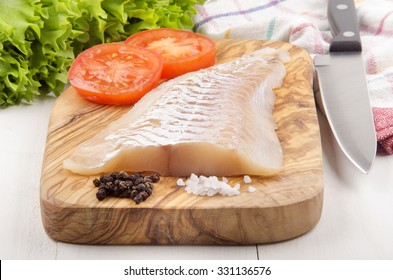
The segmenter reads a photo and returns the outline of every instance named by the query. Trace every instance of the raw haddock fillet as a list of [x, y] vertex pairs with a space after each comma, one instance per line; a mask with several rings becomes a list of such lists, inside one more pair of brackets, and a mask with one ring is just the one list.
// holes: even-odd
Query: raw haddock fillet
[[286, 72], [283, 62], [289, 61], [289, 53], [268, 48], [256, 51], [232, 61], [178, 77], [162, 84], [143, 97], [133, 108], [92, 138], [80, 144], [68, 159], [64, 160], [64, 168], [80, 174], [87, 175], [123, 170], [132, 172], [155, 171], [164, 176], [188, 176], [192, 173], [209, 176], [227, 176], [244, 174], [255, 175], [272, 175], [278, 172], [282, 165], [283, 155], [280, 143], [275, 132], [276, 124], [272, 114], [274, 107], [275, 95], [271, 88], [280, 87]]

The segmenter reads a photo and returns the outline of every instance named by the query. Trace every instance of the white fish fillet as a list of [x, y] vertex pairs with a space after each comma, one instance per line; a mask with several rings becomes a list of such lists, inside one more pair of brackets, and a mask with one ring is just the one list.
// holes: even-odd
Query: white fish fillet
[[64, 168], [83, 175], [88, 175], [121, 170], [136, 172], [147, 171], [155, 171], [164, 176], [188, 176], [192, 173], [208, 176], [225, 176], [245, 174], [254, 175], [272, 175], [278, 172], [282, 165], [283, 155], [280, 143], [275, 132], [276, 126], [272, 113], [274, 107], [275, 95], [271, 88], [280, 87], [286, 72], [283, 62], [289, 61], [289, 53], [268, 48], [253, 52], [232, 61], [178, 77], [162, 84], [143, 97], [132, 109], [95, 136], [79, 145], [68, 159], [64, 160]]

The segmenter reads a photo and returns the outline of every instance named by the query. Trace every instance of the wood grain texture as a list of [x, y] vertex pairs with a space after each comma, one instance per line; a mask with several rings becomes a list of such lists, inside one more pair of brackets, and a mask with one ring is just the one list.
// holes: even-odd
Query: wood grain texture
[[[274, 177], [266, 178], [254, 176], [252, 184], [257, 191], [249, 194], [246, 184], [242, 184], [240, 195], [232, 197], [200, 197], [186, 193], [183, 188], [176, 186], [176, 178], [164, 177], [155, 186], [154, 192], [149, 199], [138, 205], [128, 199], [108, 198], [100, 202], [95, 198], [96, 189], [92, 183], [94, 176], [79, 176], [61, 168], [63, 161], [77, 145], [95, 134], [130, 108], [126, 106], [107, 106], [88, 102], [79, 97], [71, 87], [64, 91], [55, 103], [50, 120], [46, 146], [42, 169], [40, 198], [42, 219], [47, 234], [53, 239], [64, 242], [88, 244], [246, 244], [275, 242], [290, 239], [303, 234], [311, 229], [318, 223], [321, 213], [323, 201], [323, 179], [321, 145], [318, 123], [312, 88], [312, 62], [306, 51], [287, 43], [275, 41], [255, 41], [217, 40], [217, 63], [224, 62], [263, 47], [273, 47], [289, 51], [292, 59], [286, 64], [287, 74], [283, 86], [275, 91], [277, 96], [274, 115], [278, 125], [277, 133], [284, 151], [284, 162], [282, 171]], [[243, 177], [230, 177], [230, 184], [243, 183]]]

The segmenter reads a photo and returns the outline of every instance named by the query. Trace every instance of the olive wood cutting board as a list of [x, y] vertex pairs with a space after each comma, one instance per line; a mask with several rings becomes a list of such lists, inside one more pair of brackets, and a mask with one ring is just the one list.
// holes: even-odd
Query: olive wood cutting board
[[306, 51], [291, 44], [277, 41], [263, 41], [217, 40], [217, 63], [225, 62], [257, 49], [271, 47], [289, 51], [291, 59], [286, 65], [287, 75], [281, 88], [275, 90], [277, 97], [275, 105], [274, 116], [278, 125], [277, 133], [283, 148], [284, 156], [283, 168], [279, 174], [267, 178], [252, 176], [252, 186], [256, 188], [255, 192], [248, 192], [248, 185], [243, 182], [243, 177], [229, 177], [230, 184], [241, 183], [240, 195], [230, 197], [224, 196], [203, 197], [190, 194], [176, 184], [177, 178], [164, 176], [155, 186], [152, 195], [144, 202], [137, 204], [129, 198], [108, 198], [99, 202], [96, 197], [97, 189], [91, 181], [99, 176], [81, 176], [63, 169], [62, 164], [78, 144], [94, 135], [108, 124], [131, 108], [127, 106], [100, 105], [86, 101], [78, 96], [72, 87], [67, 88], [55, 102], [50, 119], [42, 170], [40, 196], [42, 220], [47, 234], [55, 240], [72, 243], [89, 244], [248, 244], [276, 242], [294, 238], [311, 230], [319, 222], [323, 201], [323, 177], [320, 135], [312, 87], [313, 68], [311, 59]]

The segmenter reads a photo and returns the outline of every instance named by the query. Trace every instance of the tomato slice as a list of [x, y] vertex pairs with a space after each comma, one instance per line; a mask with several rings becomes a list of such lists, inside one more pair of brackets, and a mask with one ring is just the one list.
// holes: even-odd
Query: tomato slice
[[125, 43], [145, 48], [155, 52], [161, 55], [164, 62], [162, 74], [162, 78], [171, 78], [193, 71], [208, 67], [215, 63], [215, 43], [207, 37], [200, 34], [188, 31], [168, 28], [159, 28], [157, 29], [147, 30], [135, 34], [126, 39]]
[[116, 42], [97, 45], [86, 50], [79, 54], [72, 64], [68, 73], [68, 77], [71, 84], [80, 95], [86, 99], [97, 103], [123, 105], [135, 103], [146, 93], [159, 84], [163, 65], [162, 58], [154, 52], [138, 47], [127, 44]]

